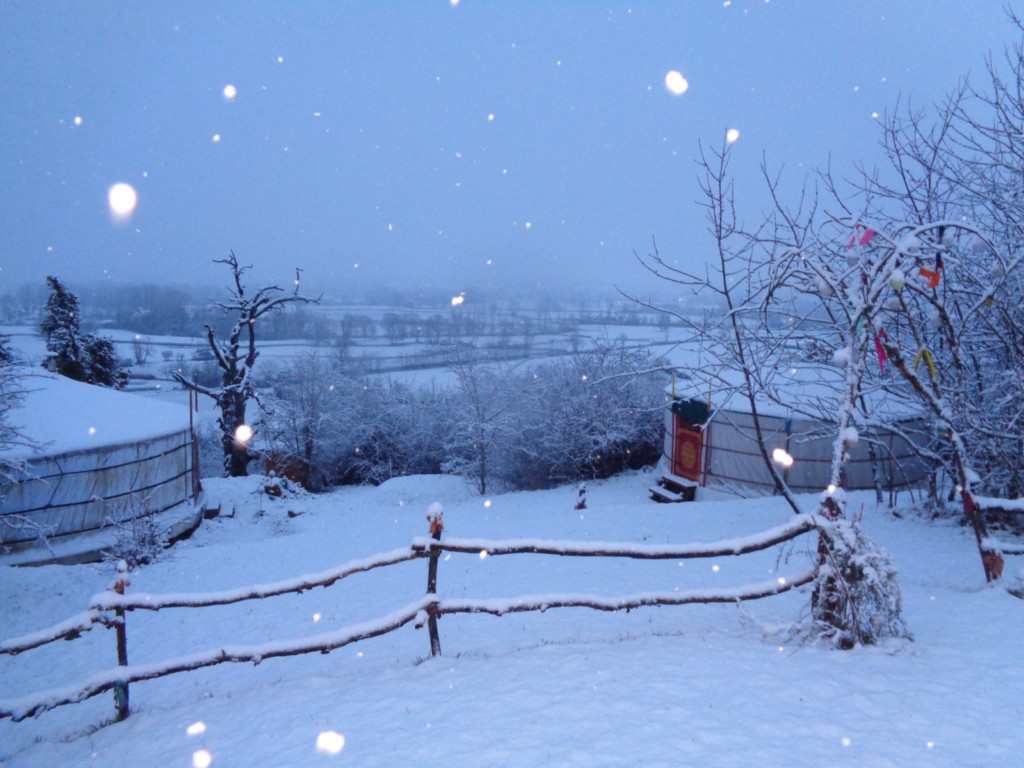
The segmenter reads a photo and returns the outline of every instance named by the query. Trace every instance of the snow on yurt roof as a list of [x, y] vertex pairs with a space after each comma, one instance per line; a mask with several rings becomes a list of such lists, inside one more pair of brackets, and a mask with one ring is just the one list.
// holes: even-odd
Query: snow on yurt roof
[[23, 447], [16, 447], [0, 452], [5, 457], [23, 459], [42, 454], [52, 455], [140, 441], [188, 429], [188, 406], [172, 404], [141, 396], [83, 383], [35, 369], [25, 369], [26, 377], [20, 382], [26, 394], [21, 404], [8, 412], [8, 422], [23, 435], [42, 447], [37, 451]]
[[[815, 404], [827, 417], [837, 412], [839, 396], [845, 386], [845, 371], [839, 367], [813, 363], [797, 363], [788, 365], [780, 365], [770, 378], [776, 393], [776, 401], [759, 394], [757, 398], [757, 406], [762, 415], [784, 417], [791, 415], [791, 409], [785, 403], [801, 401], [805, 404]], [[710, 378], [716, 382], [710, 393], [713, 409], [748, 411], [749, 405], [742, 396], [734, 392], [742, 383], [742, 374], [733, 368], [717, 367]], [[909, 403], [878, 390], [867, 389], [862, 396], [872, 416], [877, 419], [897, 420], [920, 417], [921, 411], [913, 402]], [[708, 399], [707, 376], [695, 369], [678, 368], [679, 377], [673, 387], [677, 398]]]

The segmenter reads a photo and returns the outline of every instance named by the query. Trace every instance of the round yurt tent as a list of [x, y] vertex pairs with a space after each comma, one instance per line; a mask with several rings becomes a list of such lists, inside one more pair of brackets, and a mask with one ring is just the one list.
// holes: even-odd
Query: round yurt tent
[[8, 421], [36, 448], [16, 447], [0, 452], [0, 461], [12, 468], [0, 485], [0, 552], [18, 552], [41, 545], [40, 533], [46, 536], [49, 554], [70, 554], [102, 546], [102, 533], [138, 517], [160, 514], [163, 527], [172, 531], [192, 523], [197, 515], [194, 504], [199, 487], [188, 407], [74, 381], [54, 374], [34, 371], [22, 381], [25, 394], [22, 404], [8, 412]]
[[[716, 407], [707, 397], [676, 396], [674, 391], [665, 414], [665, 433], [661, 468], [664, 475], [685, 481], [686, 485], [717, 486], [754, 494], [775, 492], [775, 485], [759, 447], [753, 413], [747, 400], [735, 395]], [[844, 466], [846, 488], [851, 491], [880, 488], [887, 491], [921, 484], [927, 476], [927, 466], [916, 454], [915, 445], [925, 445], [930, 435], [927, 420], [887, 403], [877, 402], [870, 408], [875, 421], [888, 424], [863, 429]], [[819, 492], [829, 486], [836, 428], [835, 422], [823, 415], [817, 418], [759, 398], [758, 415], [761, 436], [770, 457], [779, 448], [785, 461], [776, 465], [793, 492]], [[835, 403], [835, 395], [820, 381], [791, 381], [794, 391], [798, 386], [806, 403], [809, 392], [822, 403]]]

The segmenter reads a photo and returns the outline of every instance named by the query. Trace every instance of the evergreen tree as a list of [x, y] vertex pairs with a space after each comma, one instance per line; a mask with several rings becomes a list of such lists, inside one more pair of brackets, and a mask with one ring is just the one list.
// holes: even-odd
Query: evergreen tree
[[68, 290], [56, 276], [47, 276], [46, 281], [51, 292], [47, 299], [46, 306], [46, 313], [41, 323], [41, 329], [49, 341], [53, 333], [59, 329], [63, 329], [77, 333], [79, 329], [80, 319], [79, 304], [77, 296]]
[[82, 333], [80, 329], [80, 314], [77, 296], [66, 288], [57, 277], [47, 276], [47, 283], [51, 291], [46, 304], [46, 309], [40, 328], [46, 337], [46, 346], [49, 354], [41, 364], [45, 369], [78, 381], [119, 389], [123, 389], [129, 377], [119, 364], [113, 343], [110, 339]]
[[121, 366], [117, 358], [114, 345], [112, 339], [86, 334], [83, 338], [85, 357], [85, 379], [88, 383], [112, 388], [120, 390], [126, 386], [128, 379], [128, 374]]
[[56, 276], [48, 276], [46, 280], [51, 292], [47, 299], [45, 312], [40, 328], [46, 339], [46, 348], [50, 354], [43, 361], [43, 367], [48, 370], [78, 381], [86, 381], [83, 347], [79, 325], [79, 306], [77, 296], [68, 290]]
[[0, 334], [0, 369], [13, 365], [16, 359], [16, 353], [11, 342], [11, 337], [6, 334]]

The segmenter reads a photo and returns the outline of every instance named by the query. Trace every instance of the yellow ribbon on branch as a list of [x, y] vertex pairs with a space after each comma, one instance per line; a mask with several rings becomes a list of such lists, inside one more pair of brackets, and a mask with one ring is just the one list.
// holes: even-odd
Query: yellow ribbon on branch
[[933, 382], [937, 383], [939, 379], [931, 354], [927, 348], [922, 348], [917, 354], [914, 361], [914, 370], [916, 371], [922, 360], [925, 362]]

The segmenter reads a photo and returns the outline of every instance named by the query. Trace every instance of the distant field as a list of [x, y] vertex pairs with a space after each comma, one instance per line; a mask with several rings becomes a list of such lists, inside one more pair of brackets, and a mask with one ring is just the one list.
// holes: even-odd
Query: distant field
[[[608, 323], [563, 323], [566, 329], [560, 332], [513, 334], [498, 332], [465, 333], [432, 342], [412, 334], [400, 339], [384, 336], [380, 321], [375, 319], [373, 332], [341, 342], [341, 338], [260, 340], [258, 345], [262, 359], [256, 371], [264, 374], [305, 356], [314, 355], [327, 362], [337, 361], [339, 370], [360, 375], [391, 375], [411, 384], [447, 386], [453, 381], [449, 369], [455, 345], [471, 346], [482, 362], [511, 362], [557, 358], [587, 349], [594, 343], [621, 341], [631, 347], [647, 347], [655, 354], [667, 353], [667, 364], [680, 364], [682, 356], [673, 333], [657, 326], [652, 318], [645, 316], [640, 324]], [[132, 376], [128, 390], [175, 400], [185, 398], [185, 393], [172, 377], [174, 371], [190, 372], [198, 367], [214, 365], [206, 340], [202, 337], [145, 335], [122, 329], [105, 329], [101, 333], [114, 339], [120, 358], [129, 366]], [[30, 365], [38, 365], [46, 355], [45, 342], [38, 330], [30, 326], [0, 326], [0, 333], [9, 335]], [[389, 309], [381, 307], [372, 309], [373, 317], [384, 318]], [[344, 315], [342, 308], [324, 308], [325, 314]]]

